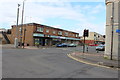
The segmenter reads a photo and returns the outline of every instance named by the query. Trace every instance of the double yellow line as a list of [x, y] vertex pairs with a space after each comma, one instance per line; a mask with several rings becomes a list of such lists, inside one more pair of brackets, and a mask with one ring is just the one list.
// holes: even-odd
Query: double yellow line
[[90, 63], [86, 61], [81, 60], [74, 57], [69, 54], [67, 54], [68, 57], [73, 59], [74, 60], [75, 60], [79, 62], [91, 65], [99, 67], [107, 68], [116, 70], [120, 70], [119, 68], [112, 68], [107, 66], [95, 64], [94, 63]]

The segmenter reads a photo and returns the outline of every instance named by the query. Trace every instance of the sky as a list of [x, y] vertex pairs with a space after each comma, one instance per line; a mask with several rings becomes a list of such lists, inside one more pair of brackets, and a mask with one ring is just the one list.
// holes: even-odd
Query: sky
[[[100, 34], [105, 34], [106, 13], [106, 8], [104, 0], [25, 0], [24, 15], [24, 23], [32, 23], [32, 22], [41, 24], [50, 26], [67, 30], [75, 32], [77, 32], [82, 36], [84, 28], [85, 29], [89, 29], [90, 32], [96, 32]], [[0, 28], [4, 28], [9, 29], [11, 28], [11, 25], [16, 25], [17, 17], [17, 9], [18, 4], [20, 4], [19, 17], [19, 24], [21, 24], [21, 17], [23, 0], [1, 0], [0, 5], [0, 24]]]

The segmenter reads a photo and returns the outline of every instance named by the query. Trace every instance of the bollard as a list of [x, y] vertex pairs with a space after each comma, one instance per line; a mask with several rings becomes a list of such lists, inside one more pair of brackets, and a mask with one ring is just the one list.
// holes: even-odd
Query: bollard
[[88, 46], [86, 51], [88, 52]]
[[99, 50], [96, 50], [97, 53], [99, 53]]

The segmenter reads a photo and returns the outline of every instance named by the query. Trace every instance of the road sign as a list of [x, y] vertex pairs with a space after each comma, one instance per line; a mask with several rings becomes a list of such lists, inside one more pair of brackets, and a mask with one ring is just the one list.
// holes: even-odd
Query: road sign
[[120, 33], [120, 32], [119, 28], [117, 31], [116, 29], [116, 33]]

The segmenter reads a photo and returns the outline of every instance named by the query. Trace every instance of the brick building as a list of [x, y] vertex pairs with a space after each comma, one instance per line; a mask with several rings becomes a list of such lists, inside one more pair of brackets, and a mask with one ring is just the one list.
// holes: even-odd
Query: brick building
[[[26, 24], [23, 24], [22, 29], [22, 42], [26, 43], [24, 44], [29, 44], [31, 46], [36, 46], [34, 45], [38, 44], [42, 46], [46, 46], [46, 45], [50, 46], [55, 45], [59, 43], [72, 43], [79, 44], [80, 39], [79, 37], [79, 33], [74, 32], [61, 29], [52, 27], [50, 26], [40, 24], [34, 23], [30, 23]], [[13, 39], [10, 39], [11, 43], [15, 43], [14, 42], [15, 37], [17, 37], [20, 42], [20, 34], [21, 26], [20, 24], [17, 28], [16, 25], [13, 25], [11, 31], [11, 38]]]
[[[89, 32], [89, 36], [85, 38], [85, 44], [100, 44], [105, 42], [105, 40], [104, 35], [98, 34], [100, 33], [93, 32]], [[83, 37], [82, 40], [83, 42]]]

